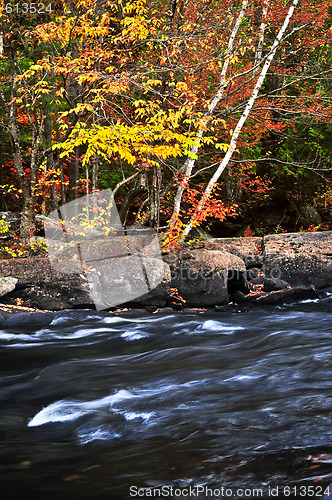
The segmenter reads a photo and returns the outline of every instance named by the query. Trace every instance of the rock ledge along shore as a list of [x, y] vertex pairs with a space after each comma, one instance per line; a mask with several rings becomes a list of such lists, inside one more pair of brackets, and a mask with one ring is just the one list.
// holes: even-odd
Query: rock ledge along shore
[[[177, 250], [163, 254], [164, 266], [164, 279], [156, 289], [130, 303], [120, 305], [125, 308], [145, 308], [151, 311], [165, 307], [177, 309], [222, 306], [232, 303], [237, 304], [246, 304], [251, 307], [255, 305], [276, 305], [323, 297], [325, 292], [332, 291], [332, 231], [315, 233], [286, 233], [262, 237], [222, 238], [186, 243]], [[62, 273], [53, 270], [47, 257], [35, 257], [27, 259], [0, 260], [0, 301], [3, 305], [33, 308], [43, 311], [58, 311], [72, 309], [93, 309], [94, 305], [87, 280], [83, 274], [70, 272], [73, 267], [70, 261], [63, 263]]]

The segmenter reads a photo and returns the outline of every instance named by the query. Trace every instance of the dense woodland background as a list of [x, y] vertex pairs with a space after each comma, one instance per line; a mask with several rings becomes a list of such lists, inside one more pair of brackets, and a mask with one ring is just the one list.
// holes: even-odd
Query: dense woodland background
[[109, 187], [113, 190], [122, 222], [149, 225], [165, 233], [166, 242], [173, 243], [195, 226], [200, 225], [216, 236], [257, 235], [273, 232], [328, 229], [332, 227], [331, 78], [332, 0], [313, 0], [154, 0], [129, 0], [111, 2], [107, 0], [45, 1], [30, 4], [4, 1], [1, 5], [0, 63], [0, 211], [22, 211], [20, 238], [27, 239], [35, 230], [35, 214], [46, 214], [67, 202], [92, 191]]

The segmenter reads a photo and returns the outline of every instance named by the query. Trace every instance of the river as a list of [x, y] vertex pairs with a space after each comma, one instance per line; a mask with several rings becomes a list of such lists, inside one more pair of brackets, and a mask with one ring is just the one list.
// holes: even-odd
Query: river
[[168, 498], [274, 498], [320, 498], [326, 485], [332, 481], [332, 306], [323, 308], [313, 302], [297, 307], [287, 307], [238, 313], [204, 313], [142, 314], [135, 317], [103, 316], [91, 311], [80, 319], [62, 313], [47, 325], [12, 327], [0, 332], [1, 387], [0, 448], [1, 500], [23, 499], [100, 500], [159, 497], [161, 491]]

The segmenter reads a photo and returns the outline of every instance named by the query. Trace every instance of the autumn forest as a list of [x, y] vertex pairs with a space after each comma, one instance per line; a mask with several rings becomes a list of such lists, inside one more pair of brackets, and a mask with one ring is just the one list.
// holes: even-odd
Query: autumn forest
[[34, 3], [4, 0], [1, 5], [0, 62], [0, 211], [22, 212], [19, 238], [26, 239], [35, 232], [37, 213], [46, 215], [65, 203], [95, 190], [112, 188], [122, 223], [148, 225], [165, 234], [165, 242], [172, 244], [200, 227], [216, 236], [245, 236], [287, 231], [328, 229], [332, 227], [332, 82], [331, 78], [332, 0], [80, 0], [73, 2], [61, 0], [44, 0]]

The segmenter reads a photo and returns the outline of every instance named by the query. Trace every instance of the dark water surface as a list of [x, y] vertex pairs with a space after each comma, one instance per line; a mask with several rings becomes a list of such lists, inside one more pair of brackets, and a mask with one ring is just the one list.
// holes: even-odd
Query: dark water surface
[[47, 326], [11, 328], [0, 331], [1, 355], [0, 397], [1, 401], [0, 432], [0, 500], [34, 498], [70, 500], [128, 498], [160, 498], [155, 488], [164, 486], [164, 498], [186, 498], [187, 493], [197, 493], [190, 498], [278, 498], [296, 497], [301, 498], [320, 497], [324, 486], [332, 481], [332, 313], [313, 308], [306, 311], [286, 308], [272, 311], [253, 311], [245, 313], [177, 313], [165, 315], [149, 314], [137, 318], [101, 317], [92, 312], [79, 322], [68, 316], [58, 316]]

